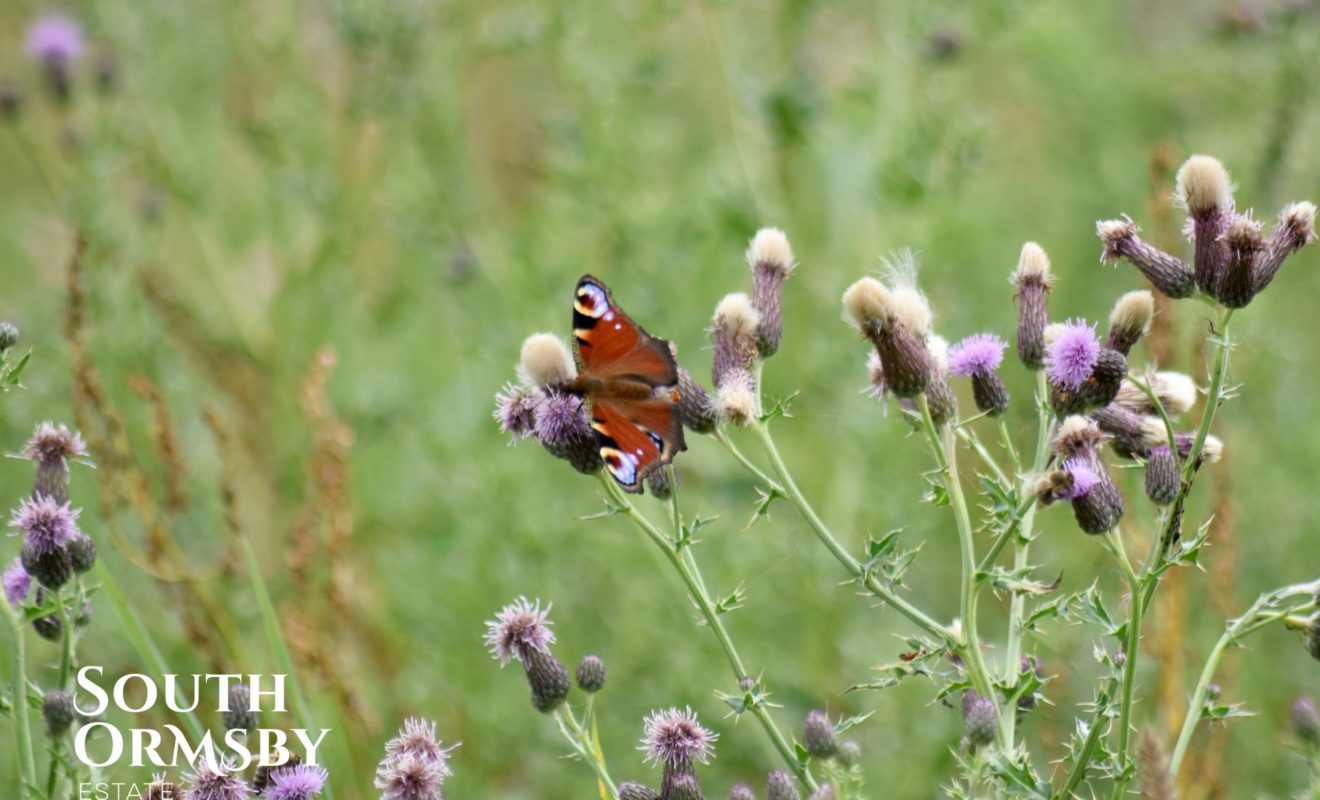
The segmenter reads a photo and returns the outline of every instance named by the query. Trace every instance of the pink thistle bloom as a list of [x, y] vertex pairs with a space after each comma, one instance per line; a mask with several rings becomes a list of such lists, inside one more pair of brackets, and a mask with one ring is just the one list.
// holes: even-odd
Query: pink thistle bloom
[[948, 356], [950, 373], [961, 376], [983, 375], [996, 371], [1000, 366], [1007, 343], [996, 335], [983, 333], [967, 337], [950, 348]]
[[526, 663], [529, 656], [534, 650], [549, 655], [549, 646], [556, 641], [548, 616], [551, 606], [542, 609], [539, 599], [534, 603], [520, 596], [515, 602], [503, 608], [494, 620], [486, 623], [488, 629], [484, 639], [493, 657], [500, 661], [502, 667], [515, 659]]
[[643, 738], [638, 749], [644, 751], [648, 762], [665, 764], [672, 768], [689, 766], [696, 761], [707, 764], [713, 753], [713, 745], [719, 736], [699, 725], [696, 714], [690, 708], [680, 711], [674, 706], [667, 710], [654, 712], [645, 719]]
[[29, 28], [25, 46], [30, 57], [42, 64], [61, 67], [69, 65], [80, 57], [84, 49], [84, 42], [82, 29], [78, 22], [72, 18], [64, 15], [56, 14], [41, 17]]
[[1101, 347], [1094, 328], [1082, 320], [1071, 320], [1063, 325], [1046, 350], [1045, 365], [1050, 380], [1059, 385], [1075, 390], [1079, 389], [1091, 375], [1099, 359]]
[[1074, 500], [1084, 497], [1100, 482], [1100, 478], [1092, 468], [1084, 460], [1075, 458], [1066, 460], [1063, 464], [1063, 468], [1070, 476], [1072, 480], [1072, 485], [1063, 496], [1067, 499]]

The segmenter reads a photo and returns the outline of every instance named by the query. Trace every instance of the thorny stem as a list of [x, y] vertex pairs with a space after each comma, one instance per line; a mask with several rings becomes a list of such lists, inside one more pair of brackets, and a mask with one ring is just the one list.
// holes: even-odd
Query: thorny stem
[[1123, 572], [1130, 591], [1130, 612], [1127, 624], [1118, 722], [1118, 743], [1119, 775], [1114, 782], [1113, 797], [1118, 798], [1124, 794], [1129, 777], [1127, 773], [1130, 764], [1129, 747], [1131, 728], [1131, 714], [1136, 670], [1140, 647], [1140, 633], [1145, 611], [1140, 579], [1133, 568], [1124, 548], [1121, 532], [1116, 528], [1104, 535], [1104, 542]]
[[616, 800], [619, 796], [618, 788], [610, 776], [604, 759], [597, 753], [595, 745], [589, 732], [579, 723], [570, 707], [566, 703], [553, 713], [562, 734], [583, 760], [587, 762], [612, 799]]
[[[1232, 621], [1218, 641], [1207, 659], [1190, 701], [1177, 742], [1170, 757], [1169, 772], [1176, 779], [1197, 724], [1202, 717], [1207, 691], [1223, 655], [1227, 648], [1249, 634], [1279, 620], [1314, 607], [1317, 592], [1320, 588], [1320, 581], [1292, 585], [1260, 596], [1243, 615]], [[1296, 596], [1307, 596], [1308, 602], [1300, 606], [1274, 610], [1280, 602]]]
[[[75, 638], [73, 620], [68, 610], [66, 594], [64, 588], [54, 591], [54, 598], [57, 605], [61, 626], [61, 653], [58, 676], [56, 687], [62, 690], [67, 690], [74, 659]], [[64, 735], [52, 737], [52, 756], [49, 764], [46, 788], [46, 797], [54, 797], [59, 774], [59, 769], [63, 761]]]
[[1101, 735], [1104, 730], [1104, 713], [1108, 705], [1108, 697], [1113, 688], [1114, 680], [1110, 679], [1108, 688], [1097, 700], [1097, 712], [1088, 729], [1087, 734], [1077, 755], [1074, 759], [1073, 765], [1058, 796], [1062, 798], [1072, 798], [1072, 792], [1083, 780], [1091, 761], [1091, 754], [1098, 743]]
[[[751, 678], [715, 606], [706, 590], [695, 560], [689, 553], [680, 552], [674, 541], [655, 526], [647, 516], [638, 511], [606, 473], [596, 473], [614, 506], [644, 532], [661, 551], [681, 577], [704, 620], [718, 639], [741, 690], [745, 680]], [[802, 783], [814, 791], [818, 785], [808, 769], [799, 761], [791, 746], [770, 716], [763, 702], [747, 703], [747, 708], [753, 713], [785, 763]]]
[[30, 797], [30, 788], [36, 784], [36, 771], [27, 706], [27, 683], [25, 669], [25, 645], [22, 622], [17, 613], [7, 601], [0, 601], [0, 606], [3, 610], [3, 616], [13, 640], [11, 651], [11, 673], [12, 711], [15, 723], [15, 736], [19, 774], [19, 798]]
[[955, 426], [954, 430], [956, 437], [967, 445], [979, 456], [981, 460], [994, 474], [995, 479], [1001, 484], [1006, 486], [1011, 483], [1008, 477], [974, 432], [962, 426]]
[[[955, 438], [951, 430], [946, 428], [942, 436], [932, 419], [926, 397], [923, 393], [917, 397], [923, 428], [927, 436], [952, 507], [959, 536], [961, 560], [960, 604], [963, 630], [961, 654], [970, 679], [978, 694], [994, 703], [998, 714], [1009, 713], [1000, 708], [1001, 704], [984, 661], [977, 629], [977, 564], [975, 560], [974, 541], [970, 516], [957, 469]], [[997, 732], [1006, 753], [1012, 745], [1004, 739], [1002, 726]]]

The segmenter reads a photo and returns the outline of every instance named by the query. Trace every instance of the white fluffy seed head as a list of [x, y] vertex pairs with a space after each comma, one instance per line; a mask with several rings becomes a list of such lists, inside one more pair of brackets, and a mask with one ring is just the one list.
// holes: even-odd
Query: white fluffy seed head
[[949, 368], [948, 361], [949, 344], [944, 337], [936, 335], [931, 335], [927, 341], [927, 348], [933, 362], [938, 372], [942, 374], [947, 373]]
[[1140, 437], [1142, 443], [1149, 448], [1168, 443], [1168, 433], [1162, 419], [1158, 417], [1147, 416], [1142, 419]]
[[1012, 277], [1014, 283], [1020, 285], [1028, 281], [1039, 281], [1048, 285], [1051, 281], [1050, 262], [1046, 253], [1040, 245], [1034, 242], [1026, 242], [1022, 247], [1018, 263]]
[[1093, 423], [1087, 417], [1079, 415], [1071, 415], [1064, 420], [1059, 429], [1058, 438], [1062, 440], [1074, 438], [1080, 435], [1084, 435], [1094, 428]]
[[735, 339], [754, 336], [760, 321], [760, 315], [754, 307], [749, 296], [744, 293], [732, 293], [725, 296], [718, 304], [713, 319], [714, 325], [722, 330], [729, 336]]
[[558, 336], [550, 333], [537, 333], [526, 338], [522, 346], [518, 371], [520, 379], [525, 385], [542, 387], [563, 385], [574, 379], [576, 372], [573, 359], [567, 346]]
[[756, 412], [756, 399], [754, 394], [749, 390], [737, 384], [723, 388], [719, 391], [716, 398], [717, 408], [721, 416], [730, 422], [738, 426], [744, 426], [748, 424], [754, 419]]
[[1096, 222], [1096, 233], [1103, 243], [1108, 245], [1121, 240], [1136, 233], [1138, 229], [1135, 223], [1127, 219], [1117, 219], [1115, 220], [1102, 220]]
[[850, 286], [843, 295], [842, 300], [846, 312], [856, 325], [863, 327], [876, 323], [882, 323], [888, 319], [888, 310], [892, 304], [890, 289], [874, 278], [868, 276], [860, 279]]
[[1212, 434], [1208, 434], [1203, 444], [1202, 457], [1206, 462], [1211, 463], [1217, 462], [1222, 458], [1224, 446], [1222, 440]]
[[1143, 336], [1148, 333], [1154, 314], [1154, 296], [1149, 290], [1135, 290], [1120, 297], [1110, 315], [1110, 326], [1123, 331], [1139, 332]]
[[1149, 385], [1169, 413], [1174, 414], [1185, 414], [1196, 404], [1198, 390], [1194, 380], [1186, 374], [1169, 371], [1155, 373], [1149, 380]]
[[1194, 214], [1217, 210], [1227, 210], [1233, 207], [1233, 187], [1228, 172], [1218, 159], [1204, 155], [1192, 155], [1178, 170], [1176, 177], [1175, 200], [1182, 208]]
[[897, 321], [918, 337], [923, 338], [930, 334], [933, 313], [928, 301], [917, 285], [918, 264], [912, 251], [904, 249], [884, 259], [884, 273], [892, 287], [889, 317]]
[[1305, 243], [1309, 243], [1316, 238], [1315, 223], [1317, 209], [1314, 203], [1305, 201], [1288, 204], [1280, 214], [1279, 223], [1280, 227], [1286, 228]]
[[1249, 215], [1240, 215], [1234, 219], [1224, 235], [1225, 239], [1231, 247], [1238, 249], [1258, 248], [1263, 246], [1263, 227], [1261, 223], [1255, 220]]
[[1057, 322], [1046, 325], [1042, 332], [1044, 341], [1047, 347], [1051, 346], [1057, 337], [1066, 327], [1064, 323]]
[[746, 256], [749, 266], [755, 269], [758, 264], [787, 274], [791, 272], [795, 266], [793, 254], [786, 234], [778, 228], [761, 228], [751, 240]]

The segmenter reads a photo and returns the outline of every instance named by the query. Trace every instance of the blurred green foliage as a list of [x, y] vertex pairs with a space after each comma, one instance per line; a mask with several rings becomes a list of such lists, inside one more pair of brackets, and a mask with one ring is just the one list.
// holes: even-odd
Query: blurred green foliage
[[[806, 492], [849, 545], [900, 525], [926, 547], [908, 579], [912, 596], [943, 619], [955, 615], [956, 536], [944, 510], [918, 504], [928, 454], [896, 416], [862, 395], [864, 347], [839, 319], [839, 293], [894, 247], [915, 248], [943, 335], [1014, 329], [1009, 274], [1023, 240], [1041, 241], [1060, 275], [1052, 312], [1101, 320], [1118, 294], [1141, 285], [1134, 270], [1101, 268], [1093, 221], [1126, 212], [1147, 222], [1152, 151], [1217, 154], [1240, 181], [1239, 202], [1269, 219], [1285, 200], [1320, 197], [1320, 110], [1313, 101], [1317, 19], [1262, 3], [837, 2], [392, 2], [70, 2], [92, 43], [68, 108], [48, 100], [20, 45], [25, 27], [46, 8], [30, 0], [0, 6], [0, 71], [26, 88], [24, 114], [0, 133], [0, 309], [35, 350], [23, 391], [5, 397], [0, 442], [14, 451], [39, 419], [71, 420], [69, 357], [61, 332], [65, 262], [75, 227], [88, 237], [89, 349], [139, 451], [150, 454], [150, 412], [126, 387], [133, 373], [158, 382], [177, 421], [193, 503], [173, 530], [199, 564], [222, 551], [218, 454], [200, 411], [220, 408], [244, 445], [238, 506], [280, 604], [314, 610], [325, 597], [291, 595], [284, 561], [305, 493], [304, 460], [315, 438], [299, 402], [300, 383], [319, 346], [339, 353], [329, 401], [356, 436], [351, 448], [352, 539], [344, 568], [350, 600], [378, 638], [330, 630], [323, 658], [340, 665], [369, 710], [365, 728], [336, 719], [329, 693], [308, 678], [322, 723], [335, 728], [331, 765], [339, 797], [371, 796], [364, 762], [349, 772], [347, 740], [374, 754], [405, 713], [435, 718], [446, 741], [459, 740], [451, 797], [588, 797], [592, 782], [527, 702], [524, 679], [482, 653], [482, 622], [518, 594], [552, 601], [562, 659], [596, 651], [610, 666], [599, 732], [617, 779], [649, 776], [634, 748], [643, 714], [656, 706], [691, 705], [723, 735], [707, 780], [713, 795], [777, 765], [759, 729], [727, 720], [712, 691], [732, 688], [719, 652], [661, 559], [625, 520], [578, 521], [601, 507], [597, 486], [529, 444], [510, 449], [489, 418], [492, 396], [511, 376], [522, 336], [541, 329], [568, 335], [570, 288], [586, 270], [608, 280], [631, 315], [678, 345], [683, 363], [705, 375], [705, 321], [721, 295], [750, 285], [741, 250], [759, 225], [784, 227], [802, 265], [786, 288], [786, 343], [765, 370], [772, 394], [802, 393], [776, 433]], [[839, 585], [843, 574], [786, 505], [747, 531], [754, 487], [713, 442], [696, 437], [678, 463], [688, 510], [721, 517], [697, 550], [715, 592], [746, 583], [748, 604], [727, 618], [750, 667], [765, 671], [783, 727], [795, 729], [809, 708], [878, 713], [855, 731], [876, 796], [932, 796], [951, 771], [961, 723], [916, 681], [881, 694], [844, 692], [901, 652], [902, 619]], [[1234, 582], [1214, 588], [1237, 608], [1264, 589], [1316, 576], [1314, 476], [1320, 468], [1316, 253], [1312, 248], [1238, 319], [1234, 378], [1245, 387], [1221, 417], [1235, 501]], [[1314, 685], [1315, 664], [1289, 635], [1273, 630], [1242, 656], [1225, 692], [1261, 713], [1234, 723], [1223, 779], [1232, 795], [1283, 795], [1301, 786], [1306, 766], [1282, 754], [1289, 701]], [[1055, 757], [1094, 671], [1090, 639], [1066, 628], [1028, 646], [1045, 659], [1055, 702], [1023, 723], [1042, 759]], [[1074, 591], [1097, 577], [1116, 596], [1119, 579], [1099, 548], [1058, 511], [1042, 515], [1041, 563]], [[104, 542], [93, 473], [80, 471], [72, 489], [109, 565], [141, 609], [159, 608], [172, 597]], [[1185, 670], [1196, 669], [1224, 620], [1202, 576], [1191, 576]], [[250, 590], [236, 582], [216, 585], [245, 632], [253, 671], [273, 671]], [[141, 668], [103, 608], [81, 652], [113, 673]], [[172, 614], [149, 617], [177, 671], [201, 666]], [[1172, 366], [1193, 370], [1205, 309], [1185, 302], [1175, 310], [1183, 337]], [[99, 96], [91, 79], [93, 61], [107, 56], [117, 64], [118, 89]], [[8, 503], [27, 491], [26, 463], [1, 461]], [[1153, 713], [1154, 668], [1140, 675], [1140, 719]], [[1008, 369], [1015, 398], [1029, 397], [1030, 376]], [[1025, 436], [1033, 410], [1018, 401], [1010, 420]], [[31, 665], [38, 673], [55, 651], [34, 641]], [[12, 749], [0, 747], [0, 774], [12, 776]], [[1003, 617], [992, 603], [984, 627], [993, 636]]]

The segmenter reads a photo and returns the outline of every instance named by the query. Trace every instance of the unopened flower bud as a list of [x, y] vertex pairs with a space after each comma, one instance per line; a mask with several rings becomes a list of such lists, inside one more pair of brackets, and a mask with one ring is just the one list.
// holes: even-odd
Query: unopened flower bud
[[69, 553], [71, 565], [75, 573], [82, 574], [89, 572], [94, 566], [97, 558], [97, 550], [94, 540], [85, 534], [79, 532], [72, 540], [69, 545]]
[[1152, 449], [1148, 458], [1145, 477], [1145, 488], [1148, 497], [1158, 505], [1167, 505], [1176, 499], [1181, 488], [1181, 478], [1177, 460], [1168, 444], [1161, 444]]
[[71, 557], [67, 545], [52, 549], [42, 549], [31, 541], [26, 541], [19, 552], [24, 569], [45, 588], [54, 591], [64, 586], [72, 576], [73, 572]]
[[745, 784], [737, 784], [732, 787], [728, 796], [728, 800], [757, 800], [756, 796], [752, 789]]
[[0, 352], [10, 349], [17, 343], [20, 337], [20, 332], [17, 326], [10, 322], [4, 321], [0, 323]]
[[42, 712], [48, 731], [52, 737], [57, 737], [68, 731], [77, 715], [72, 695], [60, 689], [53, 689], [46, 692], [43, 699]]
[[793, 254], [787, 238], [783, 231], [773, 228], [760, 229], [752, 240], [747, 253], [747, 260], [753, 274], [753, 304], [759, 315], [757, 337], [760, 355], [764, 358], [771, 356], [778, 350], [782, 339], [782, 315], [781, 311], [783, 282], [790, 276], [794, 268]]
[[1140, 338], [1148, 333], [1154, 316], [1154, 297], [1147, 289], [1125, 293], [1117, 302], [1110, 316], [1110, 324], [1106, 346], [1126, 356], [1130, 354], [1132, 348]]
[[804, 723], [803, 742], [804, 749], [814, 758], [823, 759], [832, 758], [838, 751], [838, 742], [834, 727], [824, 712], [819, 710], [813, 710], [807, 716]]
[[1012, 276], [1018, 311], [1018, 327], [1016, 348], [1019, 358], [1026, 367], [1032, 370], [1040, 370], [1044, 365], [1045, 342], [1044, 330], [1048, 322], [1048, 314], [1046, 297], [1053, 284], [1049, 260], [1044, 250], [1035, 242], [1027, 242], [1022, 248], [1018, 265]]
[[800, 800], [800, 796], [796, 782], [792, 775], [785, 771], [775, 771], [770, 773], [767, 784], [766, 800]]
[[750, 371], [758, 357], [758, 331], [760, 324], [760, 315], [749, 297], [742, 293], [733, 293], [725, 296], [718, 305], [712, 320], [710, 332], [714, 348], [712, 372], [713, 382], [717, 390], [724, 389], [734, 371]]
[[1194, 244], [1194, 270], [1197, 286], [1204, 293], [1218, 298], [1229, 260], [1229, 249], [1223, 237], [1233, 219], [1234, 205], [1230, 177], [1221, 162], [1211, 156], [1193, 155], [1183, 164], [1176, 176], [1175, 199], [1180, 207], [1185, 209], [1190, 219]]
[[257, 728], [260, 722], [258, 712], [252, 710], [252, 698], [250, 688], [246, 683], [234, 683], [229, 688], [227, 702], [228, 710], [224, 711], [222, 715], [226, 730], [242, 730], [251, 732]]
[[1107, 405], [1115, 401], [1128, 368], [1127, 358], [1119, 351], [1105, 347], [1100, 350], [1091, 374], [1081, 392], [1088, 408]]
[[1264, 290], [1274, 279], [1286, 259], [1302, 247], [1314, 241], [1316, 237], [1315, 224], [1316, 206], [1308, 201], [1289, 204], [1281, 213], [1276, 230], [1269, 237], [1265, 251], [1259, 259], [1253, 290], [1257, 294]]
[[1320, 715], [1314, 703], [1309, 697], [1301, 696], [1296, 699], [1290, 708], [1290, 722], [1295, 735], [1304, 742], [1314, 747], [1320, 744]]
[[994, 741], [998, 725], [997, 712], [993, 700], [982, 696], [969, 689], [963, 696], [961, 701], [964, 726], [964, 733], [969, 743], [974, 746], [984, 746]]
[[860, 764], [862, 756], [862, 751], [860, 745], [854, 741], [848, 740], [841, 743], [837, 756], [837, 760], [845, 766], [852, 767]]
[[576, 680], [579, 687], [590, 695], [599, 691], [604, 687], [606, 680], [606, 669], [604, 661], [596, 655], [587, 655], [580, 660], [576, 668]]
[[[1025, 655], [1020, 657], [1020, 673], [1031, 673], [1039, 680], [1043, 680], [1045, 676], [1042, 662], [1039, 657], [1032, 655]], [[1017, 703], [1018, 709], [1025, 712], [1033, 710], [1037, 704], [1037, 699], [1034, 692], [1028, 692], [1019, 696]]]
[[715, 398], [708, 392], [681, 366], [678, 371], [679, 380], [678, 384], [679, 398], [675, 410], [682, 425], [697, 433], [710, 433], [715, 429], [719, 416]]
[[672, 776], [667, 782], [667, 788], [662, 797], [666, 800], [704, 800], [704, 795], [696, 776], [690, 773], [681, 773]]
[[1228, 250], [1228, 259], [1218, 297], [1226, 308], [1244, 308], [1255, 295], [1255, 281], [1257, 273], [1257, 263], [1266, 246], [1261, 224], [1247, 215], [1240, 215], [1235, 217], [1223, 237]]
[[13, 83], [7, 81], [0, 86], [0, 121], [8, 123], [16, 121], [22, 112], [23, 100], [23, 94], [21, 89]]
[[546, 713], [553, 711], [563, 703], [571, 688], [571, 680], [565, 667], [552, 654], [536, 649], [531, 649], [526, 654], [523, 661], [531, 693], [533, 706], [539, 711]]
[[1116, 263], [1121, 258], [1126, 258], [1163, 294], [1173, 299], [1189, 298], [1194, 292], [1196, 287], [1194, 270], [1183, 261], [1145, 242], [1138, 235], [1138, 226], [1128, 218], [1118, 220], [1097, 221], [1096, 230], [1103, 246], [1101, 263]]
[[32, 622], [33, 629], [40, 637], [48, 641], [55, 642], [60, 641], [62, 637], [62, 622], [58, 616], [53, 614], [48, 616], [36, 618]]
[[660, 800], [661, 796], [659, 792], [651, 788], [641, 784], [633, 782], [626, 782], [619, 785], [619, 800]]

